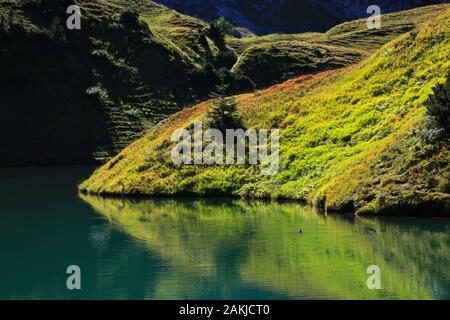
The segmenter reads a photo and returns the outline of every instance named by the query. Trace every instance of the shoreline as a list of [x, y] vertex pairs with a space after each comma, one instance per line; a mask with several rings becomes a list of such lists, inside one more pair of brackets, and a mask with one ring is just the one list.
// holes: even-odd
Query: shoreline
[[[79, 195], [97, 197], [107, 199], [120, 199], [132, 201], [167, 200], [190, 200], [197, 201], [206, 200], [233, 201], [253, 202], [276, 203], [282, 204], [285, 203], [291, 203], [303, 205], [311, 208], [322, 214], [328, 215], [341, 216], [366, 217], [401, 217], [440, 218], [446, 218], [450, 219], [450, 208], [445, 208], [445, 204], [433, 203], [419, 205], [410, 207], [404, 206], [399, 206], [398, 208], [388, 207], [376, 213], [358, 213], [357, 209], [351, 210], [333, 210], [312, 205], [306, 201], [302, 200], [285, 198], [283, 199], [259, 198], [244, 198], [236, 196], [230, 196], [204, 195], [200, 196], [193, 194], [163, 195], [133, 194], [129, 195], [113, 193], [97, 193], [91, 192], [78, 188]], [[427, 210], [431, 210], [433, 213], [426, 213]], [[398, 211], [394, 215], [392, 211]], [[435, 205], [435, 209], [431, 208]]]

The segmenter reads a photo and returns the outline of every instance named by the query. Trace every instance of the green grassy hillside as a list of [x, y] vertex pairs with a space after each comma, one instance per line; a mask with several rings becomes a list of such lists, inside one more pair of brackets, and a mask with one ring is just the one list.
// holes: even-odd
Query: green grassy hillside
[[275, 34], [266, 36], [237, 39], [230, 37], [226, 41], [236, 52], [240, 56], [232, 71], [237, 74], [243, 74], [251, 78], [257, 86], [261, 87], [287, 80], [293, 77], [309, 73], [332, 69], [353, 64], [362, 60], [388, 42], [405, 33], [410, 31], [420, 24], [440, 14], [449, 5], [435, 5], [397, 13], [382, 15], [382, 30], [368, 30], [367, 25], [367, 18], [341, 24], [324, 33], [284, 34]]
[[[0, 165], [40, 165], [82, 163], [109, 159], [123, 148], [175, 112], [206, 99], [221, 80], [219, 76], [224, 74], [230, 85], [230, 92], [239, 93], [252, 91], [254, 86], [263, 87], [300, 75], [346, 66], [362, 60], [372, 50], [399, 33], [436, 14], [442, 7], [435, 6], [404, 13], [395, 19], [388, 19], [382, 32], [367, 32], [360, 21], [337, 26], [327, 34], [277, 35], [239, 40], [231, 38], [225, 40], [201, 20], [184, 15], [147, 0], [95, 0], [29, 1], [5, 0], [0, 2], [0, 36], [2, 43], [0, 54], [0, 126], [4, 133], [0, 139], [1, 158]], [[70, 4], [78, 4], [82, 10], [82, 30], [70, 31], [65, 28], [66, 10]]]
[[[165, 118], [186, 106], [206, 98], [219, 80], [216, 74], [222, 63], [219, 53], [233, 57], [233, 52], [219, 39], [213, 37], [203, 22], [177, 13], [150, 1], [138, 0], [121, 0], [101, 1], [68, 0], [58, 1], [43, 0], [29, 1], [5, 0], [0, 2], [0, 37], [1, 41], [0, 60], [0, 126], [3, 134], [0, 138], [0, 147], [2, 154], [0, 165], [27, 165], [90, 162], [94, 159], [107, 159]], [[80, 5], [82, 12], [81, 30], [68, 30], [65, 25], [67, 17], [66, 10], [70, 4]]]
[[321, 71], [340, 68], [354, 64], [360, 61], [367, 56], [367, 52], [357, 49], [349, 48], [325, 44], [296, 41], [276, 41], [273, 43], [267, 43], [252, 46], [241, 55], [232, 70], [236, 74], [242, 74], [249, 77], [258, 87], [266, 87], [301, 75], [320, 72]]
[[246, 128], [281, 128], [280, 152], [281, 156], [280, 173], [274, 176], [261, 176], [258, 167], [230, 166], [177, 166], [171, 162], [170, 152], [174, 144], [169, 141], [173, 131], [180, 128], [189, 128], [195, 120], [204, 119], [206, 111], [210, 108], [211, 100], [170, 117], [169, 122], [128, 147], [110, 162], [96, 171], [80, 188], [84, 192], [118, 195], [227, 195], [263, 198], [286, 198], [304, 201], [333, 210], [355, 210], [361, 214], [389, 214], [393, 210], [410, 214], [414, 212], [425, 214], [450, 211], [450, 155], [448, 140], [432, 141], [423, 138], [430, 129], [427, 123], [426, 106], [438, 90], [444, 104], [448, 104], [448, 84], [450, 72], [450, 10], [444, 10], [441, 14], [412, 31], [387, 44], [359, 65], [347, 68], [299, 78], [257, 93], [238, 96], [239, 112]]

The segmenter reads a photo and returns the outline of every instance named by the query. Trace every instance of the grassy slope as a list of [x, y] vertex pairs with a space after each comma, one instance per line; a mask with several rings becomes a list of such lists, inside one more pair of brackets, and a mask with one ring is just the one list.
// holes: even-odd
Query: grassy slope
[[[147, 9], [141, 11], [141, 19], [148, 24], [159, 40], [169, 45], [182, 55], [194, 63], [200, 64], [205, 52], [205, 48], [199, 44], [198, 39], [200, 31], [207, 28], [207, 24], [201, 20], [188, 16], [184, 15], [172, 10], [170, 10], [158, 4], [150, 3]], [[217, 48], [209, 48], [213, 49]]]
[[397, 13], [387, 14], [382, 17], [382, 30], [367, 30], [367, 18], [341, 24], [324, 33], [309, 33], [288, 35], [282, 34], [275, 34], [266, 36], [237, 39], [229, 37], [228, 43], [239, 55], [239, 59], [233, 69], [234, 73], [241, 73], [250, 77], [259, 87], [277, 83], [290, 78], [308, 73], [332, 69], [353, 64], [360, 61], [388, 42], [405, 33], [410, 31], [419, 24], [434, 17], [440, 13], [446, 5], [435, 5]]
[[205, 22], [201, 20], [169, 9], [152, 1], [138, 0], [133, 9], [140, 13], [140, 19], [148, 24], [155, 36], [156, 40], [173, 49], [191, 63], [200, 68], [206, 54], [209, 53], [216, 56], [220, 50], [213, 39], [207, 38], [207, 46], [200, 42], [200, 37], [209, 25]]
[[[215, 42], [206, 36], [206, 43], [198, 42], [199, 32], [206, 25], [197, 19], [185, 16], [146, 0], [117, 0], [105, 1], [69, 0], [59, 1], [39, 0], [28, 4], [15, 0], [5, 0], [0, 2], [0, 18], [6, 26], [6, 32], [0, 30], [2, 49], [0, 53], [0, 105], [0, 124], [3, 134], [0, 138], [0, 148], [4, 151], [0, 165], [27, 165], [90, 162], [93, 158], [102, 159], [112, 156], [163, 119], [185, 107], [208, 97], [208, 93], [214, 89], [214, 83], [207, 75], [199, 74], [201, 58], [207, 51], [218, 51]], [[78, 31], [69, 31], [63, 26], [68, 16], [66, 12], [67, 6], [74, 3], [82, 8], [82, 28]], [[127, 25], [121, 21], [121, 14], [129, 9], [140, 12], [141, 24]], [[89, 87], [98, 87], [109, 93], [100, 102], [85, 93]], [[55, 35], [50, 34], [55, 16], [59, 18], [61, 31]]]
[[[26, 30], [26, 34], [21, 33], [8, 36], [2, 40], [3, 49], [0, 53], [0, 104], [0, 125], [4, 133], [0, 139], [0, 148], [4, 150], [4, 155], [0, 160], [0, 165], [66, 164], [108, 159], [163, 119], [183, 108], [207, 97], [218, 80], [214, 73], [204, 68], [205, 59], [214, 63], [227, 48], [222, 47], [205, 32], [206, 24], [200, 20], [176, 12], [147, 0], [115, 0], [107, 1], [65, 0], [58, 2], [39, 0], [44, 8], [24, 9], [21, 1], [5, 0], [0, 3], [0, 16], [8, 23], [9, 12], [14, 11], [14, 23]], [[359, 25], [350, 23], [337, 27], [333, 32], [336, 43], [311, 43], [329, 37], [324, 35], [310, 34], [287, 36], [276, 35], [240, 41], [244, 43], [261, 42], [260, 46], [268, 46], [269, 50], [255, 46], [251, 47], [252, 54], [243, 54], [233, 70], [235, 75], [251, 76], [259, 87], [301, 74], [337, 68], [359, 61], [366, 55], [364, 50], [342, 47], [347, 39], [353, 39], [355, 33], [364, 41], [364, 34]], [[66, 6], [74, 2], [81, 6], [83, 12], [82, 31], [62, 31], [66, 40], [45, 37], [41, 34], [51, 29], [52, 19], [58, 15], [62, 25], [67, 17]], [[129, 8], [139, 13], [141, 24], [133, 27], [125, 26], [120, 20], [120, 14]], [[93, 86], [102, 88], [108, 92], [108, 97], [99, 103], [86, 95], [86, 89]], [[232, 85], [233, 92], [246, 91], [251, 87], [238, 81]], [[434, 7], [417, 13], [416, 21], [436, 11]], [[275, 41], [274, 45], [268, 45], [266, 41]], [[266, 70], [262, 75], [258, 70]]]
[[96, 171], [93, 176], [81, 185], [81, 191], [96, 193], [134, 195], [176, 195], [183, 194], [208, 195], [217, 194], [253, 197], [298, 199], [321, 205], [333, 210], [355, 209], [359, 213], [390, 213], [391, 209], [419, 210], [433, 206], [448, 213], [450, 204], [450, 153], [447, 146], [428, 145], [417, 138], [425, 119], [425, 102], [436, 84], [445, 82], [450, 71], [450, 10], [445, 10], [440, 16], [420, 26], [418, 30], [404, 35], [383, 47], [360, 65], [337, 71], [326, 72], [315, 76], [305, 76], [257, 93], [238, 96], [239, 110], [248, 128], [281, 128], [281, 172], [273, 177], [262, 177], [256, 167], [222, 166], [174, 166], [170, 160], [171, 134], [175, 129], [187, 127], [194, 121], [203, 117], [211, 102], [206, 102], [172, 116], [167, 124], [132, 144], [109, 163]]
[[367, 57], [367, 53], [362, 50], [338, 46], [297, 41], [276, 41], [273, 43], [253, 46], [246, 50], [239, 58], [232, 71], [237, 74], [243, 74], [251, 78], [254, 83], [259, 87], [266, 87], [301, 75], [328, 70], [335, 69], [351, 65]]

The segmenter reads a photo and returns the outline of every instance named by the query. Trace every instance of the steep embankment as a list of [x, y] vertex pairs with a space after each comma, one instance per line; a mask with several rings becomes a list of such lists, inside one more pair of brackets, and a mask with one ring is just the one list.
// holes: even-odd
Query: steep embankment
[[[167, 117], [187, 106], [205, 99], [221, 80], [218, 74], [225, 74], [232, 93], [250, 91], [254, 84], [260, 88], [299, 75], [342, 67], [359, 61], [368, 55], [366, 48], [377, 48], [393, 36], [438, 12], [438, 7], [425, 8], [396, 19], [386, 18], [383, 31], [367, 31], [363, 21], [341, 25], [333, 29], [330, 34], [311, 37], [311, 34], [293, 36], [289, 41], [281, 35], [239, 41], [230, 37], [226, 40], [205, 22], [179, 13], [147, 0], [118, 0], [104, 1], [64, 0], [60, 1], [44, 0], [29, 1], [5, 0], [0, 2], [0, 36], [1, 40], [0, 61], [0, 125], [3, 134], [0, 138], [0, 165], [45, 165], [82, 163], [108, 159]], [[80, 5], [82, 12], [81, 30], [67, 30], [65, 23], [68, 16], [65, 9], [72, 4]], [[355, 43], [355, 48], [348, 44]]]
[[[209, 34], [205, 22], [175, 12], [150, 1], [138, 0], [85, 1], [81, 0], [43, 0], [29, 1], [3, 0], [0, 4], [0, 125], [2, 132], [0, 139], [0, 165], [25, 165], [78, 163], [107, 158], [115, 154], [158, 122], [189, 104], [207, 98], [209, 93], [219, 81], [215, 70], [221, 67], [220, 53], [234, 55], [223, 42]], [[82, 8], [81, 30], [67, 30], [66, 25], [68, 6], [75, 4]], [[204, 70], [203, 62], [213, 66], [208, 71]], [[153, 29], [153, 21], [160, 26]]]
[[302, 77], [254, 94], [238, 96], [239, 112], [247, 128], [280, 128], [280, 173], [274, 176], [261, 176], [258, 167], [234, 166], [177, 166], [171, 161], [170, 152], [175, 144], [170, 141], [173, 131], [180, 128], [189, 128], [193, 122], [204, 117], [210, 106], [210, 101], [173, 115], [167, 124], [132, 144], [110, 162], [96, 171], [80, 188], [84, 192], [121, 195], [171, 195], [192, 194], [201, 196], [222, 194], [249, 197], [297, 199], [323, 206], [331, 210], [355, 210], [359, 213], [417, 213], [430, 214], [450, 211], [450, 156], [448, 141], [434, 138], [426, 122], [426, 106], [438, 86], [444, 103], [448, 105], [448, 85], [450, 70], [450, 10], [446, 10], [439, 16], [384, 46], [360, 65], [337, 71]]

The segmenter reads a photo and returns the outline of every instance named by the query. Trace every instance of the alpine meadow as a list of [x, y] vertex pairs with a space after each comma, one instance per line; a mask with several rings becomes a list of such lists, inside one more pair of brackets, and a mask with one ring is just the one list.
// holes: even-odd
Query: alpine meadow
[[[203, 119], [212, 102], [207, 101], [170, 117], [168, 123], [133, 143], [81, 185], [81, 190], [89, 193], [138, 196], [147, 195], [167, 196], [184, 195], [210, 196], [215, 195], [238, 196], [248, 198], [294, 199], [304, 201], [331, 211], [355, 211], [359, 214], [378, 214], [424, 212], [434, 209], [448, 212], [450, 203], [450, 177], [448, 135], [432, 134], [440, 129], [448, 131], [448, 109], [435, 115], [435, 104], [444, 103], [447, 107], [449, 102], [450, 38], [449, 9], [443, 6], [439, 15], [383, 46], [362, 62], [346, 68], [299, 77], [261, 91], [237, 96], [238, 111], [246, 128], [281, 128], [281, 173], [273, 177], [262, 177], [252, 168], [241, 166], [176, 166], [170, 161], [171, 135], [175, 128], [188, 128], [194, 121]], [[446, 125], [432, 120], [437, 117], [445, 118]]]
[[[145, 300], [146, 313], [164, 315], [167, 319], [204, 318], [286, 319], [283, 313], [302, 315], [310, 306], [317, 317], [326, 312], [350, 314], [348, 305], [337, 300], [448, 300], [450, 295], [450, 0], [0, 0], [0, 265], [0, 305], [3, 300]], [[402, 314], [416, 312], [421, 303], [402, 308]]]

